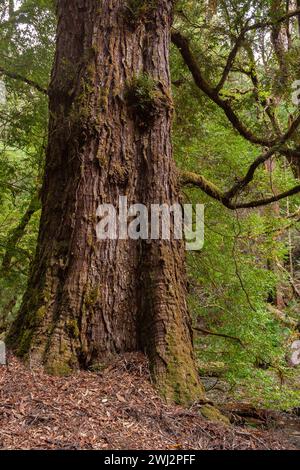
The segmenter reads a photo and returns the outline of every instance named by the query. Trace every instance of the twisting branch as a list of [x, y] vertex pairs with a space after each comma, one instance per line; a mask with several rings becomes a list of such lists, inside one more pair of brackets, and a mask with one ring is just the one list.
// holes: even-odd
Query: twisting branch
[[300, 124], [300, 114], [293, 122], [288, 132], [280, 139], [280, 143], [270, 149], [265, 153], [259, 156], [250, 166], [244, 178], [240, 179], [225, 195], [225, 198], [231, 200], [250, 183], [253, 179], [256, 169], [274, 155], [293, 134]]
[[180, 174], [180, 181], [182, 185], [192, 185], [200, 188], [208, 195], [216, 200], [220, 201], [226, 207], [230, 209], [251, 208], [267, 205], [271, 203], [276, 202], [289, 196], [296, 194], [300, 191], [300, 185], [298, 185], [289, 190], [274, 196], [248, 202], [232, 202], [253, 179], [257, 169], [277, 152], [283, 154], [283, 150], [284, 145], [300, 125], [300, 114], [292, 123], [289, 130], [280, 138], [279, 143], [270, 148], [268, 151], [258, 156], [249, 167], [245, 175], [226, 192], [222, 192], [215, 184], [207, 180], [201, 175], [191, 172], [182, 171]]
[[243, 203], [231, 203], [231, 201], [227, 207], [230, 209], [242, 209], [259, 207], [263, 206], [268, 205], [299, 193], [300, 191], [300, 185], [297, 185], [292, 188], [291, 189], [272, 197], [266, 198], [261, 199]]
[[187, 172], [183, 171], [179, 173], [179, 177], [181, 185], [189, 185], [194, 186], [199, 188], [208, 195], [214, 199], [219, 201], [226, 207], [231, 210], [249, 208], [253, 208], [262, 206], [277, 202], [288, 197], [296, 194], [300, 192], [300, 185], [295, 186], [289, 190], [274, 196], [248, 202], [233, 202], [227, 195], [231, 190], [227, 192], [223, 193], [217, 186], [207, 180], [202, 176], [192, 172]]
[[12, 79], [20, 81], [34, 88], [38, 91], [48, 96], [48, 90], [44, 88], [36, 82], [21, 75], [13, 72], [8, 71], [2, 67], [0, 65], [0, 75], [4, 75]]
[[264, 154], [263, 154], [256, 158], [256, 159], [250, 166], [244, 178], [241, 179], [235, 184], [233, 186], [225, 195], [226, 199], [230, 200], [232, 199], [239, 193], [253, 180], [256, 169], [270, 158], [271, 158], [277, 149], [273, 149], [275, 148], [273, 146], [269, 151]]
[[[272, 141], [267, 142], [254, 136], [249, 130], [245, 128], [228, 103], [219, 97], [218, 90], [226, 78], [228, 71], [226, 67], [219, 85], [214, 89], [205, 79], [202, 75], [201, 71], [190, 49], [188, 40], [178, 32], [172, 33], [172, 40], [179, 49], [194, 78], [196, 85], [216, 103], [220, 105], [230, 121], [241, 134], [253, 143], [259, 143], [269, 148], [269, 150], [258, 157], [250, 166], [245, 176], [236, 183], [227, 192], [223, 192], [217, 186], [200, 175], [190, 172], [181, 172], [180, 177], [182, 185], [192, 185], [198, 187], [211, 197], [221, 202], [226, 207], [230, 209], [251, 208], [257, 207], [273, 203], [300, 192], [300, 185], [295, 186], [289, 190], [277, 195], [248, 202], [237, 202], [236, 197], [253, 179], [257, 168], [269, 159], [277, 152], [281, 154], [286, 153], [284, 144], [291, 138], [300, 125], [300, 114], [293, 120], [288, 130], [282, 135], [278, 136]], [[227, 64], [231, 64], [234, 59], [235, 49], [233, 49], [232, 54], [229, 59]], [[254, 82], [255, 86], [258, 83]]]
[[194, 79], [196, 85], [214, 102], [223, 110], [226, 116], [236, 130], [251, 143], [269, 147], [275, 144], [277, 140], [270, 141], [261, 137], [259, 137], [252, 133], [241, 121], [231, 106], [228, 101], [222, 99], [218, 93], [218, 89], [213, 88], [205, 79], [191, 50], [188, 39], [183, 36], [180, 32], [177, 31], [172, 33], [172, 41], [179, 50]]
[[[284, 144], [289, 137], [290, 133], [286, 133], [281, 139], [280, 143], [270, 149], [265, 153], [256, 158], [256, 159], [250, 166], [245, 176], [236, 183], [226, 192], [224, 192], [213, 183], [209, 181], [201, 175], [192, 172], [182, 171], [179, 173], [179, 177], [181, 185], [189, 185], [197, 187], [214, 199], [219, 201], [226, 207], [232, 210], [244, 208], [254, 208], [270, 204], [296, 194], [300, 192], [300, 186], [299, 184], [284, 192], [273, 196], [247, 202], [237, 202], [235, 199], [238, 194], [253, 180], [255, 172], [259, 166], [265, 162], [275, 154]], [[300, 124], [300, 116], [293, 122]]]
[[[187, 38], [183, 36], [180, 32], [174, 31], [172, 34], [172, 41], [179, 50], [183, 58], [193, 77], [195, 83], [201, 91], [202, 91], [223, 110], [226, 116], [235, 129], [245, 138], [250, 142], [254, 144], [258, 144], [269, 148], [281, 143], [283, 140], [286, 141], [290, 138], [298, 126], [300, 121], [300, 117], [297, 117], [293, 122], [285, 134], [281, 136], [277, 136], [270, 140], [262, 137], [257, 136], [249, 129], [245, 126], [231, 106], [229, 101], [222, 99], [219, 94], [220, 86], [223, 86], [223, 82], [226, 78], [229, 71], [225, 68], [222, 79], [215, 89], [203, 76], [200, 68], [191, 50], [189, 42]], [[232, 56], [228, 60], [227, 67], [231, 67], [235, 52], [235, 48], [232, 52]], [[247, 30], [252, 27], [248, 26]]]

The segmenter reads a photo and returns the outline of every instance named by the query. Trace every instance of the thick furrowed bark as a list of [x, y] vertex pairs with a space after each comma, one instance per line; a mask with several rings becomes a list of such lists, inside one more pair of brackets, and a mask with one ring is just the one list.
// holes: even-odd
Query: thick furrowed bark
[[[119, 196], [127, 195], [128, 203], [174, 203], [178, 201], [171, 142], [172, 102], [170, 96], [170, 78], [168, 64], [169, 38], [172, 14], [172, 0], [157, 1], [155, 7], [145, 6], [133, 14], [122, 0], [77, 0], [73, 2], [58, 1], [57, 49], [49, 93], [50, 104], [49, 140], [43, 189], [42, 214], [36, 257], [20, 313], [10, 332], [9, 341], [21, 356], [30, 356], [31, 361], [44, 364], [50, 372], [64, 374], [77, 367], [106, 362], [114, 355], [126, 351], [144, 350], [149, 356], [155, 382], [165, 396], [180, 401], [190, 402], [202, 395], [193, 358], [191, 333], [185, 299], [184, 250], [181, 242], [154, 241], [149, 243], [131, 240], [110, 240], [99, 242], [96, 238], [96, 209], [102, 203], [118, 204]], [[142, 107], [136, 100], [132, 83], [136, 86], [145, 86], [147, 95]]]
[[146, 246], [143, 252], [143, 266], [141, 280], [141, 307], [142, 317], [139, 321], [141, 344], [150, 360], [151, 371], [155, 382], [162, 395], [177, 402], [190, 402], [200, 397], [203, 393], [194, 364], [193, 349], [191, 348], [192, 338], [190, 319], [187, 313], [186, 300], [186, 288], [183, 281], [185, 276], [183, 260], [182, 246], [177, 242], [170, 243], [162, 242], [153, 243]]

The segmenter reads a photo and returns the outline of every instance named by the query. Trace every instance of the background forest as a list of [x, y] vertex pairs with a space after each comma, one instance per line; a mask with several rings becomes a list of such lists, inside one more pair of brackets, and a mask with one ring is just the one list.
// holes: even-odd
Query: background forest
[[[191, 184], [183, 184], [182, 193], [187, 202], [205, 203], [205, 245], [202, 251], [188, 254], [189, 286], [189, 302], [195, 328], [195, 344], [200, 373], [206, 386], [215, 393], [215, 398], [229, 396], [274, 408], [288, 409], [299, 406], [300, 372], [290, 361], [292, 343], [299, 338], [300, 286], [300, 198], [297, 194], [257, 208], [229, 209]], [[265, 148], [263, 140], [270, 141], [285, 132], [298, 109], [292, 98], [294, 82], [300, 78], [300, 16], [287, 14], [296, 9], [299, 2], [275, 0], [202, 0], [177, 1], [171, 62], [175, 115], [173, 139], [176, 162], [179, 170], [200, 174], [225, 192], [245, 174], [250, 164]], [[18, 311], [26, 285], [29, 267], [34, 255], [40, 212], [39, 197], [47, 137], [47, 91], [54, 51], [56, 22], [52, 0], [0, 0], [0, 76], [6, 88], [6, 99], [0, 101], [0, 292], [0, 328], [3, 335]], [[258, 168], [243, 197], [250, 201], [275, 196], [296, 185], [300, 170], [299, 131], [295, 131], [284, 152], [274, 152], [274, 156]], [[178, 49], [177, 30], [189, 40], [189, 47], [201, 71], [202, 80], [194, 80]], [[231, 122], [229, 108], [240, 118], [238, 124]], [[255, 136], [263, 136], [258, 142]]]

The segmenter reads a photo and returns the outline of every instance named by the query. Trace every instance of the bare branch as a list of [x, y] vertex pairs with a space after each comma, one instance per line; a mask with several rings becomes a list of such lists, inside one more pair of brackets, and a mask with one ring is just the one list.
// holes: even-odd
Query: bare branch
[[197, 62], [190, 48], [189, 41], [178, 31], [172, 33], [172, 41], [179, 50], [194, 79], [195, 83], [198, 87], [202, 91], [223, 110], [228, 119], [236, 130], [251, 143], [269, 147], [276, 144], [276, 140], [270, 141], [262, 137], [259, 137], [252, 133], [242, 122], [230, 105], [228, 101], [222, 99], [219, 95], [218, 90], [213, 88], [205, 79], [202, 74]]
[[238, 52], [243, 43], [244, 37], [245, 39], [246, 30], [247, 29], [243, 28], [234, 45], [227, 59], [227, 61], [221, 78], [218, 84], [215, 88], [215, 92], [218, 93], [223, 87], [227, 79]]
[[254, 144], [258, 144], [267, 147], [272, 147], [289, 139], [300, 124], [300, 115], [295, 119], [286, 133], [280, 136], [276, 135], [273, 139], [270, 140], [263, 137], [256, 136], [251, 130], [246, 127], [232, 108], [229, 101], [222, 99], [219, 94], [220, 87], [226, 79], [229, 72], [228, 67], [231, 67], [236, 51], [234, 48], [230, 57], [228, 58], [227, 65], [224, 70], [221, 80], [215, 89], [203, 76], [199, 66], [191, 50], [189, 42], [187, 38], [183, 36], [180, 32], [174, 31], [172, 34], [172, 41], [179, 50], [194, 79], [195, 83], [201, 91], [202, 91], [223, 110], [226, 116], [233, 126], [245, 139]]
[[235, 209], [252, 208], [264, 206], [276, 202], [299, 193], [300, 191], [300, 185], [297, 185], [292, 188], [291, 189], [272, 197], [266, 198], [261, 199], [243, 203], [235, 203], [229, 202], [229, 205], [226, 206], [230, 209]]
[[8, 71], [2, 67], [0, 65], [0, 74], [4, 75], [12, 79], [20, 81], [34, 88], [45, 95], [48, 95], [48, 90], [44, 88], [36, 82], [32, 80], [22, 76], [22, 75]]
[[194, 330], [199, 332], [205, 335], [209, 335], [221, 337], [226, 339], [230, 339], [235, 341], [239, 343], [244, 349], [245, 347], [245, 346], [241, 339], [230, 335], [219, 333], [213, 332], [209, 330], [198, 327], [193, 327]]

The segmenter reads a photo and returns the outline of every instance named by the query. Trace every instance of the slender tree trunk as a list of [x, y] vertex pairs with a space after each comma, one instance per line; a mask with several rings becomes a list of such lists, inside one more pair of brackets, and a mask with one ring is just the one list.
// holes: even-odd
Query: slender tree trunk
[[170, 93], [169, 44], [173, 1], [161, 0], [155, 2], [110, 0], [59, 0], [57, 8], [58, 23], [56, 53], [49, 93], [50, 99], [49, 141], [42, 195], [42, 213], [36, 257], [21, 310], [7, 338], [17, 353], [45, 366], [52, 373], [64, 374], [75, 368], [108, 362], [117, 353], [142, 350], [149, 356], [153, 380], [166, 398], [188, 403], [203, 396], [194, 361], [190, 320], [187, 310], [183, 245], [181, 241], [108, 240], [99, 242], [96, 238], [96, 211], [99, 204], [110, 203], [116, 206], [119, 196], [127, 195], [128, 203], [174, 203], [179, 201], [171, 142], [172, 104]]
[[[300, 37], [300, 15], [297, 16], [298, 26], [298, 34]], [[300, 0], [296, 0], [296, 5], [298, 10], [300, 7]]]
[[[286, 24], [277, 24], [275, 23], [272, 28], [271, 39], [276, 57], [278, 62], [279, 68], [279, 75], [277, 79], [279, 83], [275, 83], [275, 94], [281, 95], [281, 91], [286, 87], [288, 83], [289, 73], [289, 69], [287, 60], [286, 55], [288, 48], [288, 40], [287, 33]], [[271, 0], [271, 10], [270, 12], [274, 19], [278, 18], [280, 15], [284, 15], [286, 7], [284, 0]]]

